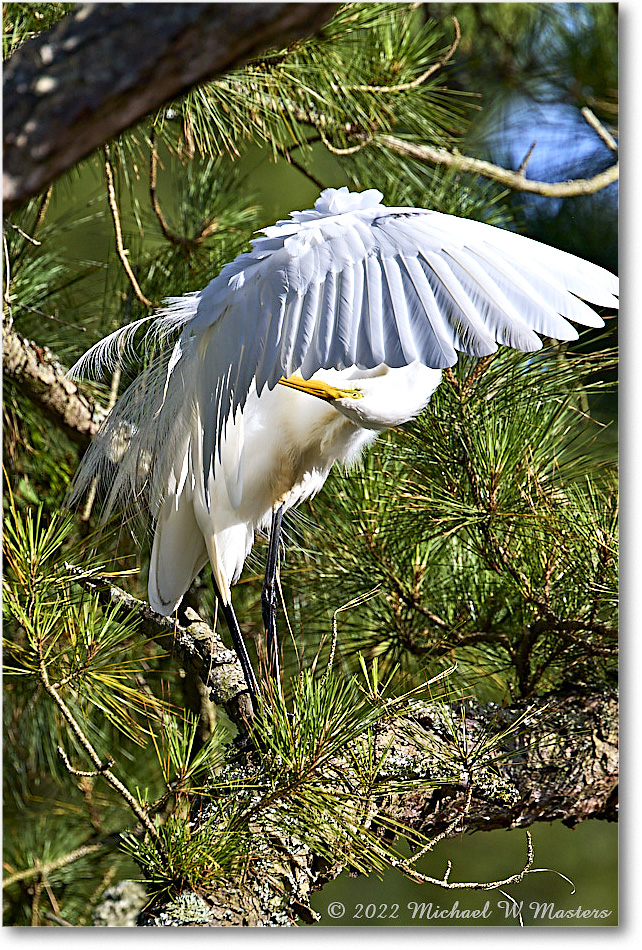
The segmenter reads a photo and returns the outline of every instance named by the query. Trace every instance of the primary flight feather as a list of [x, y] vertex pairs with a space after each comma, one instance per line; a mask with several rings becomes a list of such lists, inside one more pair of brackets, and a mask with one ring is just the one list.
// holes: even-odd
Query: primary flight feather
[[149, 580], [149, 604], [160, 613], [171, 614], [209, 557], [221, 603], [231, 608], [230, 587], [238, 578], [258, 528], [265, 528], [281, 512], [319, 491], [334, 461], [351, 461], [380, 430], [408, 421], [421, 411], [440, 382], [440, 370], [456, 363], [458, 351], [481, 358], [503, 344], [528, 352], [541, 348], [540, 334], [562, 340], [577, 339], [574, 323], [598, 328], [604, 322], [585, 302], [617, 308], [618, 279], [602, 268], [522, 236], [474, 221], [423, 209], [386, 207], [378, 190], [353, 193], [344, 188], [323, 190], [313, 210], [298, 212], [270, 227], [200, 292], [171, 300], [164, 311], [117, 331], [87, 352], [72, 372], [111, 366], [125, 357], [142, 327], [162, 352], [122, 396], [83, 460], [73, 495], [78, 498], [96, 478], [106, 486], [106, 515], [116, 508], [142, 510], [153, 518], [154, 532]]

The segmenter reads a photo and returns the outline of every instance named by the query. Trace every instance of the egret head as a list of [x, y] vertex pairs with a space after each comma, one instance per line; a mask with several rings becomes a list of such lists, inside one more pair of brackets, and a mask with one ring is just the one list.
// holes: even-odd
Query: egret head
[[339, 412], [359, 427], [376, 430], [382, 430], [400, 425], [415, 417], [426, 405], [441, 380], [441, 372], [425, 366], [418, 361], [403, 367], [391, 368], [383, 364], [371, 370], [361, 370], [355, 367], [349, 375], [335, 370], [319, 371], [311, 380], [304, 380], [300, 375], [280, 380], [282, 384], [317, 397], [329, 402]]

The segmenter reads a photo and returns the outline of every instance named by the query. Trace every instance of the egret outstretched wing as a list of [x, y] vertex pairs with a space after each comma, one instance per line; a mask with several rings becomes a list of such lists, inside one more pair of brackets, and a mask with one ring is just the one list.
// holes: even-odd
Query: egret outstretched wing
[[[298, 371], [307, 379], [320, 369], [408, 365], [416, 359], [435, 369], [452, 365], [460, 352], [480, 357], [495, 351], [500, 343], [528, 352], [542, 347], [537, 333], [566, 340], [578, 337], [569, 320], [589, 326], [602, 326], [602, 319], [582, 301], [617, 308], [617, 279], [604, 269], [524, 237], [482, 223], [421, 209], [384, 207], [378, 190], [354, 194], [345, 189], [323, 191], [312, 211], [292, 213], [291, 219], [269, 227], [253, 243], [252, 250], [235, 259], [200, 293], [176, 302], [149, 326], [151, 334], [181, 332], [172, 353], [154, 369], [145, 384], [156, 396], [143, 411], [143, 399], [128, 393], [110, 426], [119, 426], [128, 415], [131, 432], [144, 432], [144, 444], [137, 447], [137, 467], [153, 439], [159, 491], [173, 463], [170, 454], [181, 448], [187, 412], [198, 418], [202, 445], [203, 487], [208, 498], [208, 481], [221, 450], [224, 429], [230, 414], [242, 409], [253, 386], [258, 394]], [[97, 351], [104, 356], [122, 346], [121, 330]], [[132, 479], [133, 470], [117, 477]]]

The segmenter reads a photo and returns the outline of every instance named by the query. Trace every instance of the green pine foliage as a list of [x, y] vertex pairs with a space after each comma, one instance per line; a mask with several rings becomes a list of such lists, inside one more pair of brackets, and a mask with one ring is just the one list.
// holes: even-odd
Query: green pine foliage
[[352, 472], [336, 474], [293, 527], [299, 545], [287, 558], [285, 575], [309, 637], [311, 616], [317, 616], [322, 631], [334, 607], [377, 585], [378, 593], [342, 622], [341, 653], [348, 665], [356, 645], [392, 665], [399, 663], [419, 673], [429, 664], [455, 661], [482, 693], [497, 698], [532, 694], [552, 687], [570, 677], [587, 683], [613, 672], [617, 636], [616, 603], [616, 477], [613, 464], [599, 458], [603, 431], [582, 408], [588, 394], [601, 390], [614, 356], [607, 351], [585, 355], [549, 349], [532, 356], [508, 351], [477, 364], [463, 359], [437, 390], [430, 406], [414, 424], [393, 435]]

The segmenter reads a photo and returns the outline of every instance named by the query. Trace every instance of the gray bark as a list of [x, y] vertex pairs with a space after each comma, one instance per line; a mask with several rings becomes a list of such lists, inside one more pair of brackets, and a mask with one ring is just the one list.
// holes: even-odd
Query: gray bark
[[[518, 743], [509, 742], [505, 750], [509, 754], [504, 764], [498, 764], [497, 774], [480, 780], [473, 777], [473, 793], [469, 808], [465, 809], [467, 785], [445, 785], [401, 797], [386, 806], [386, 813], [431, 838], [447, 831], [454, 837], [466, 832], [530, 827], [534, 822], [560, 820], [571, 826], [590, 817], [614, 821], [617, 816], [617, 699], [602, 690], [573, 689], [549, 694], [535, 704], [523, 702], [501, 709], [493, 705], [466, 704], [467, 731], [472, 741], [479, 732], [487, 733], [489, 725], [499, 731], [532, 707], [531, 721], [523, 726]], [[299, 919], [310, 923], [314, 916], [309, 906], [310, 895], [344, 870], [340, 859], [331, 867], [300, 845], [295, 854], [274, 848], [269, 875], [249, 879], [243, 887], [223, 882], [215, 892], [205, 894], [183, 893], [176, 898], [155, 902], [140, 915], [139, 926], [294, 926]], [[393, 739], [388, 759], [404, 777], [426, 773], [425, 755], [390, 732], [381, 732], [381, 747]], [[419, 718], [425, 729], [433, 734], [436, 742], [443, 738], [443, 714], [439, 707], [424, 706]], [[466, 868], [455, 868], [452, 877], [459, 881]]]
[[3, 369], [6, 375], [20, 386], [21, 395], [26, 396], [58, 427], [73, 441], [82, 447], [86, 447], [99, 428], [106, 415], [106, 410], [81, 392], [75, 383], [66, 376], [66, 370], [49, 349], [24, 338], [7, 325], [3, 323]]
[[249, 60], [271, 46], [284, 46], [316, 31], [334, 14], [335, 4], [263, 3], [168, 3], [164, 4], [114, 3], [79, 6], [75, 15], [63, 19], [50, 31], [24, 43], [7, 62], [4, 74], [4, 211], [11, 211], [93, 150], [194, 85]]

